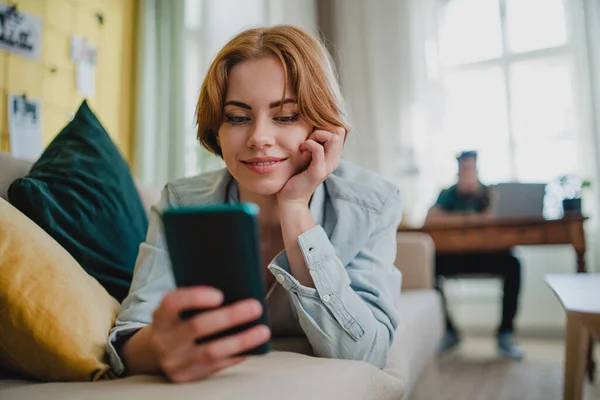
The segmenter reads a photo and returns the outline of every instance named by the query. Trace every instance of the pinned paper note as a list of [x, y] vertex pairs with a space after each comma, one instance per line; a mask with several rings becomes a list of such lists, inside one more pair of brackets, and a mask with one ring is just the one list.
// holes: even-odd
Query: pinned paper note
[[10, 94], [8, 97], [8, 113], [10, 152], [14, 157], [21, 158], [33, 161], [38, 159], [43, 151], [43, 142], [41, 124], [41, 104], [40, 100], [32, 100], [21, 94]]
[[8, 51], [17, 53], [21, 55], [35, 60], [39, 60], [41, 51], [42, 22], [40, 18], [31, 14], [19, 11], [17, 6], [0, 3], [0, 48]]
[[97, 60], [97, 47], [94, 45], [88, 42], [81, 36], [73, 36], [71, 39], [71, 59], [76, 63], [76, 82], [78, 92], [84, 97], [93, 97], [95, 93], [95, 71]]

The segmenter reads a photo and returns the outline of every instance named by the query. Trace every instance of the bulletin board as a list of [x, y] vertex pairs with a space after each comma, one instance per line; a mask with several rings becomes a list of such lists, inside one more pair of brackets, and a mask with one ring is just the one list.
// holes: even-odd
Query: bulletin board
[[137, 7], [136, 0], [19, 0], [2, 2], [16, 5], [18, 11], [38, 15], [42, 20], [42, 44], [40, 61], [34, 61], [22, 56], [0, 50], [0, 151], [10, 150], [7, 115], [7, 97], [9, 93], [23, 94], [28, 98], [41, 99], [43, 141], [46, 146], [68, 122], [84, 98], [76, 91], [75, 65], [70, 56], [70, 40], [73, 35], [79, 35], [98, 46], [94, 96], [86, 99], [126, 158], [131, 161], [131, 147], [133, 127], [133, 94], [134, 90], [133, 75], [135, 48], [136, 11]]

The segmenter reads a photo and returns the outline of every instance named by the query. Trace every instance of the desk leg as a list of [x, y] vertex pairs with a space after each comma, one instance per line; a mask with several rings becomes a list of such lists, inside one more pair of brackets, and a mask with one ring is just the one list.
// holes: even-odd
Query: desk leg
[[596, 364], [593, 358], [593, 348], [594, 342], [593, 337], [590, 336], [589, 341], [587, 356], [587, 365], [588, 379], [590, 383], [594, 383], [595, 379]]
[[[596, 366], [595, 362], [593, 358], [593, 340], [590, 336], [587, 357], [587, 371], [589, 382], [593, 383], [595, 379], [595, 372]], [[576, 250], [577, 256], [577, 273], [587, 273], [585, 258], [585, 250]]]
[[571, 316], [567, 312], [566, 353], [564, 376], [564, 385], [563, 400], [582, 400], [584, 379], [586, 369], [586, 363], [589, 334], [584, 327], [576, 317]]
[[579, 273], [583, 273], [587, 272], [586, 264], [585, 259], [585, 251], [576, 251], [577, 257], [577, 272]]

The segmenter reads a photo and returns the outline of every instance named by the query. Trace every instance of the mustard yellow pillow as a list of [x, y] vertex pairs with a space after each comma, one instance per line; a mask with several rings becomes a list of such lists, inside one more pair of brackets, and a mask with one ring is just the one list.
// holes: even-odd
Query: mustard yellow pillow
[[105, 355], [106, 338], [119, 310], [119, 304], [96, 280], [86, 273], [70, 254], [36, 224], [0, 197], [0, 366], [31, 378], [47, 381], [84, 381], [101, 379], [111, 375]]

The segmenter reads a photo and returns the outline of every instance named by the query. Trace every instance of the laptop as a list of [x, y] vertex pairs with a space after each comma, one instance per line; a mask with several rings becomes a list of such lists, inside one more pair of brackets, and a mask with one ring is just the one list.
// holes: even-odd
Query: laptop
[[500, 218], [523, 217], [540, 218], [544, 218], [544, 200], [546, 189], [546, 184], [540, 183], [521, 183], [512, 182], [508, 183], [500, 183], [492, 187], [495, 193], [494, 201], [491, 210], [494, 216]]

